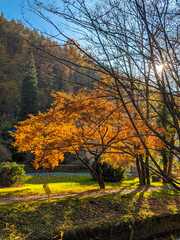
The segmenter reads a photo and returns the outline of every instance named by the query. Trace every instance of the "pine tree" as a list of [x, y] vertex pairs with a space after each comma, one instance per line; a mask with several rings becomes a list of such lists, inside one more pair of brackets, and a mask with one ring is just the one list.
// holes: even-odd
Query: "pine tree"
[[38, 99], [37, 80], [37, 76], [35, 62], [34, 58], [33, 53], [31, 53], [29, 59], [27, 66], [26, 73], [25, 71], [25, 76], [22, 82], [21, 91], [21, 105], [20, 116], [20, 120], [25, 120], [29, 114], [31, 114], [36, 115], [38, 112]]

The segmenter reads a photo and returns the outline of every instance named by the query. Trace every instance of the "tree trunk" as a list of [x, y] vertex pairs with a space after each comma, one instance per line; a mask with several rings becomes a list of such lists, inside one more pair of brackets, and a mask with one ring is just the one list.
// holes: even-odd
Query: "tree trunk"
[[[149, 118], [150, 114], [150, 110], [149, 93], [149, 80], [150, 74], [151, 64], [150, 62], [147, 70], [145, 60], [143, 57], [144, 66], [145, 78], [146, 94], [146, 116], [148, 120]], [[150, 185], [150, 179], [149, 164], [149, 160], [148, 151], [146, 151], [145, 162], [146, 163], [145, 168], [145, 172], [146, 184], [149, 185]]]
[[168, 171], [168, 177], [171, 177], [172, 175], [172, 170], [173, 158], [173, 154], [174, 153], [170, 152], [169, 160]]
[[145, 166], [143, 162], [143, 156], [141, 155], [138, 157], [142, 160], [140, 161], [142, 176], [142, 185], [145, 185], [146, 183], [145, 178], [146, 180], [145, 175], [146, 177], [145, 170]]
[[143, 182], [142, 172], [139, 159], [137, 157], [136, 161], [136, 165], [138, 173], [139, 181], [140, 185], [144, 185]]
[[146, 161], [145, 159], [146, 163], [146, 181], [147, 185], [150, 185], [150, 177], [149, 166], [148, 168], [149, 164], [149, 157], [150, 156], [146, 155]]
[[[168, 159], [166, 149], [161, 150], [164, 152], [162, 152], [163, 160], [163, 169], [164, 175], [167, 175], [168, 165]], [[167, 179], [163, 178], [163, 183], [167, 183]]]
[[99, 163], [98, 164], [98, 160], [95, 160], [94, 164], [93, 165], [93, 175], [97, 182], [98, 182], [100, 189], [105, 189], [105, 186], [103, 177], [102, 170]]
[[[168, 177], [171, 177], [172, 175], [172, 171], [173, 157], [173, 153], [174, 152], [170, 151], [169, 155], [169, 159], [168, 172], [167, 170]], [[172, 136], [171, 141], [172, 144], [174, 144], [174, 142], [175, 132]]]

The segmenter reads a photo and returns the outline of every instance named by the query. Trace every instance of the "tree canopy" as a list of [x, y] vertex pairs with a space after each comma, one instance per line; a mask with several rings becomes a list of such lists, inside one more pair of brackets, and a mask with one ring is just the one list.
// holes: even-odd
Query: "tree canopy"
[[[98, 160], [102, 157], [102, 161], [108, 161], [114, 167], [122, 163], [124, 167], [134, 164], [135, 160], [141, 155], [145, 154], [146, 150], [142, 144], [131, 123], [122, 104], [118, 103], [111, 98], [104, 87], [99, 86], [97, 91], [91, 90], [79, 90], [76, 95], [59, 92], [54, 95], [55, 99], [50, 109], [45, 113], [40, 113], [36, 116], [31, 115], [29, 119], [19, 123], [17, 130], [13, 135], [15, 139], [14, 147], [18, 147], [18, 150], [23, 152], [30, 151], [35, 155], [35, 159], [34, 164], [35, 168], [41, 167], [53, 167], [58, 166], [59, 162], [64, 160], [64, 154], [68, 152], [75, 154], [93, 173], [96, 169], [91, 168], [90, 164], [86, 162], [82, 156], [82, 151], [89, 152], [92, 161], [98, 164]], [[134, 114], [135, 121], [139, 129], [139, 133], [152, 155], [156, 157], [158, 149], [163, 148], [163, 142], [156, 137], [147, 127], [145, 123], [140, 119], [136, 117], [136, 112], [131, 103], [127, 102], [127, 106]], [[154, 126], [159, 133], [163, 133], [164, 129]], [[151, 125], [157, 125], [152, 120]]]

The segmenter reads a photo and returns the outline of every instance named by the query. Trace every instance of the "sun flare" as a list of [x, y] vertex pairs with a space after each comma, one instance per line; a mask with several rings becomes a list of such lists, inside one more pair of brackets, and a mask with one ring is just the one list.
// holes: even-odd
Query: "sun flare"
[[164, 67], [163, 64], [158, 65], [156, 66], [157, 70], [157, 71], [161, 72], [162, 71]]

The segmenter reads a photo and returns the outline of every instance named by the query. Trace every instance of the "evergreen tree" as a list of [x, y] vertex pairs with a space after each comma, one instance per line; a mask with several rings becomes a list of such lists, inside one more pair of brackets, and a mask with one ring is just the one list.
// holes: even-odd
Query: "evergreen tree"
[[37, 80], [37, 76], [35, 62], [33, 54], [31, 52], [27, 66], [26, 73], [25, 71], [25, 76], [22, 82], [21, 91], [21, 105], [20, 116], [20, 120], [24, 120], [27, 118], [28, 114], [31, 114], [36, 115], [38, 112], [38, 97]]

